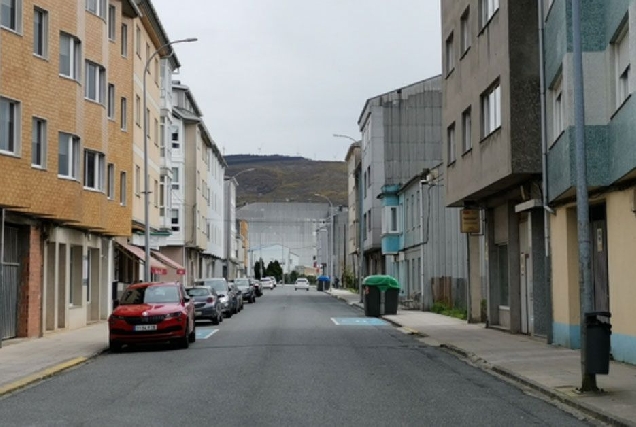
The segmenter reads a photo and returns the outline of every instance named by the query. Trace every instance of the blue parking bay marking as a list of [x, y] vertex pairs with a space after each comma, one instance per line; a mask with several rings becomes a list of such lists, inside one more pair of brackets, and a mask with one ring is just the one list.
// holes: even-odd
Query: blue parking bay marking
[[334, 323], [339, 326], [383, 326], [388, 325], [388, 322], [378, 318], [370, 317], [345, 317], [343, 318], [330, 318]]
[[209, 329], [197, 328], [195, 333], [196, 335], [196, 339], [199, 340], [203, 339], [207, 339], [213, 335], [217, 332], [218, 332], [218, 329]]

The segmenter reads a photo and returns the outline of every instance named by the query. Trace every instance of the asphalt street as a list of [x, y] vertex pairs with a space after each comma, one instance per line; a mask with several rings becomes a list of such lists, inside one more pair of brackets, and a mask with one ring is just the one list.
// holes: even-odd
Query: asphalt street
[[280, 286], [245, 307], [242, 312], [216, 326], [204, 322], [197, 324], [197, 342], [184, 351], [163, 346], [136, 348], [117, 354], [105, 354], [82, 366], [0, 399], [0, 426], [204, 426], [213, 425], [236, 426], [477, 426], [515, 426], [536, 425], [575, 426], [588, 424], [441, 350], [429, 347], [391, 325], [377, 319], [364, 318], [362, 312], [312, 288], [309, 292]]

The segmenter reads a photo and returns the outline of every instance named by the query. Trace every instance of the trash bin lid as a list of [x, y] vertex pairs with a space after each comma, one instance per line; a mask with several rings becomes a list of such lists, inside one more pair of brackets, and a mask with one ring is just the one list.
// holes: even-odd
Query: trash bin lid
[[374, 286], [379, 287], [381, 291], [385, 291], [390, 288], [396, 289], [400, 289], [400, 286], [398, 282], [394, 277], [387, 275], [372, 275], [366, 277], [363, 282], [363, 285], [368, 286]]
[[330, 280], [329, 276], [323, 275], [322, 275], [317, 278], [318, 281], [327, 282], [331, 281]]

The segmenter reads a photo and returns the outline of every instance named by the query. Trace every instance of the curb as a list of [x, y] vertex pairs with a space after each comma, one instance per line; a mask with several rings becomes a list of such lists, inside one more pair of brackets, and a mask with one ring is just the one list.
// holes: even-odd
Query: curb
[[635, 426], [632, 422], [620, 418], [605, 412], [599, 409], [589, 407], [559, 392], [547, 387], [505, 368], [492, 364], [470, 352], [450, 344], [442, 343], [439, 347], [451, 353], [470, 360], [475, 363], [479, 364], [482, 370], [494, 372], [508, 379], [541, 393], [546, 396], [583, 413], [597, 420], [616, 426]]
[[2, 397], [15, 392], [28, 386], [52, 377], [65, 371], [81, 365], [109, 350], [106, 348], [88, 356], [82, 356], [74, 358], [50, 367], [26, 376], [20, 379], [0, 387], [0, 397]]
[[[611, 425], [624, 427], [634, 426], [634, 423], [616, 416], [612, 415], [601, 410], [587, 406], [561, 393], [522, 376], [512, 371], [502, 367], [494, 365], [474, 354], [459, 347], [446, 343], [440, 343], [439, 348], [460, 357], [467, 359], [476, 364], [478, 368], [486, 372], [490, 371], [517, 383], [540, 393], [548, 397], [572, 408], [588, 416]], [[381, 316], [382, 319], [390, 323], [394, 326], [402, 328], [412, 335], [423, 337], [428, 337], [428, 335], [408, 327], [403, 326], [398, 321]], [[331, 294], [332, 296], [349, 304], [347, 299]], [[351, 303], [350, 306], [354, 306], [360, 308], [355, 303]]]

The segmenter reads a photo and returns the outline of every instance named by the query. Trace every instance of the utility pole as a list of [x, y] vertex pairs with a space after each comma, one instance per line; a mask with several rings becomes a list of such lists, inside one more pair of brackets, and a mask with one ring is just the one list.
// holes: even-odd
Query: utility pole
[[582, 379], [581, 392], [598, 391], [596, 380], [596, 375], [588, 372], [586, 359], [587, 337], [585, 314], [593, 311], [593, 297], [591, 277], [589, 215], [589, 198], [587, 184], [585, 150], [584, 119], [584, 94], [581, 35], [580, 10], [580, 0], [572, 0], [572, 28], [573, 50], [573, 70], [575, 119], [575, 146], [576, 178], [577, 182], [576, 193], [579, 257], [580, 316], [581, 338], [581, 363]]

